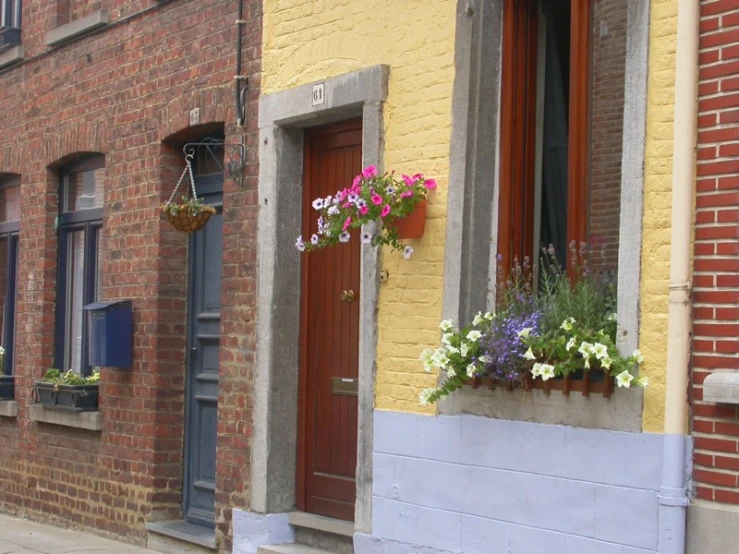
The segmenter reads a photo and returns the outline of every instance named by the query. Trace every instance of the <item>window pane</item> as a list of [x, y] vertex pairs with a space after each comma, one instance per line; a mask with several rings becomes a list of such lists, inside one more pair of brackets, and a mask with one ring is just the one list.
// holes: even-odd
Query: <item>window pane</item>
[[102, 241], [102, 229], [100, 228], [95, 231], [95, 256], [96, 260], [95, 273], [95, 296], [94, 300], [99, 300], [103, 298], [102, 293], [102, 247], [101, 249]]
[[[8, 262], [8, 254], [9, 242], [5, 236], [0, 241], [0, 345], [4, 348], [8, 345], [4, 344], [5, 338], [5, 331], [7, 323], [5, 318], [8, 296], [11, 291], [9, 289], [10, 284]], [[4, 373], [5, 365], [3, 359], [3, 365], [0, 369], [0, 374]]]
[[100, 169], [89, 170], [70, 173], [66, 179], [66, 190], [64, 202], [64, 212], [98, 208], [103, 206], [104, 192], [105, 168], [98, 168]]
[[65, 367], [59, 369], [65, 371], [71, 369], [75, 372], [81, 372], [82, 367], [82, 322], [84, 259], [85, 238], [83, 230], [68, 232], [67, 237], [67, 253], [66, 270], [67, 282], [65, 316], [66, 326], [65, 349]]
[[20, 186], [18, 185], [0, 188], [0, 222], [5, 223], [3, 222], [19, 221], [21, 212], [20, 207]]
[[621, 198], [621, 175], [625, 90], [626, 47], [628, 0], [594, 0], [593, 7], [591, 81], [590, 150], [589, 168], [590, 178], [589, 239], [599, 259], [602, 255], [604, 268], [615, 278], [618, 262]]

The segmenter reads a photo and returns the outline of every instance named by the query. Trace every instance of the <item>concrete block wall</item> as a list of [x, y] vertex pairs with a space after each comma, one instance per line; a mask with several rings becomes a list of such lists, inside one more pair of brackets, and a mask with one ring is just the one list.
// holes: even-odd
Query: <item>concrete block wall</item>
[[356, 554], [387, 552], [407, 553], [423, 551], [462, 554], [644, 554], [657, 551], [658, 529], [658, 490], [661, 476], [662, 436], [654, 434], [629, 433], [500, 420], [471, 416], [448, 416], [434, 417], [375, 411], [373, 524], [372, 535], [355, 536]]
[[692, 429], [695, 440], [695, 492], [698, 498], [724, 504], [739, 505], [739, 412], [736, 406], [703, 402], [703, 382], [713, 371], [739, 371], [739, 77], [739, 4], [730, 0], [706, 1], [701, 2], [699, 70], [697, 191], [695, 222], [694, 272], [693, 381], [693, 414]]

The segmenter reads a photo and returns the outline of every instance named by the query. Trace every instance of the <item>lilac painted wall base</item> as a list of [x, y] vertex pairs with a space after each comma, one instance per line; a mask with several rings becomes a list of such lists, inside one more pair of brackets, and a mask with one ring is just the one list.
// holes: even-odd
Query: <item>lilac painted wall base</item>
[[432, 417], [375, 410], [372, 535], [355, 534], [355, 554], [642, 554], [658, 551], [658, 500], [662, 463], [662, 435], [630, 433], [491, 419], [467, 415]]

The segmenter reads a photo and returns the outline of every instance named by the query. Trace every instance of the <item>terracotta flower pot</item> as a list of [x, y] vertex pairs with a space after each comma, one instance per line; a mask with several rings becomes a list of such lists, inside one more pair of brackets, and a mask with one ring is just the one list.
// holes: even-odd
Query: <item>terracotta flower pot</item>
[[417, 203], [413, 211], [406, 216], [395, 220], [393, 223], [398, 230], [400, 239], [410, 239], [419, 238], [423, 236], [425, 229], [427, 201], [423, 200]]

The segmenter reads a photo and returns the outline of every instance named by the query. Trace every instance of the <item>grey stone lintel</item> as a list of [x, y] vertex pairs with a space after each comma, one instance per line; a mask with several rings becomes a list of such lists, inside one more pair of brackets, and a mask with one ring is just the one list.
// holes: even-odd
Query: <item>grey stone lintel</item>
[[109, 22], [108, 10], [100, 10], [66, 24], [57, 27], [47, 32], [46, 37], [46, 46], [51, 47], [62, 44], [94, 30], [106, 26]]
[[101, 431], [103, 427], [103, 422], [101, 414], [97, 411], [83, 412], [79, 412], [48, 408], [37, 404], [31, 406], [29, 419], [32, 421], [93, 431]]

